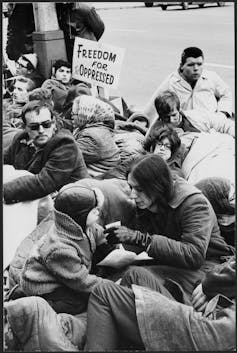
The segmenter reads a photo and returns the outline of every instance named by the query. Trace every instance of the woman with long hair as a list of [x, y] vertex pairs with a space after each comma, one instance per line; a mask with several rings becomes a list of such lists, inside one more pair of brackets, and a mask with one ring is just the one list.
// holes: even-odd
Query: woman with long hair
[[146, 251], [149, 256], [155, 259], [157, 264], [150, 266], [145, 269], [139, 266], [133, 266], [126, 272], [122, 280], [123, 284], [129, 285], [147, 269], [160, 278], [162, 283], [168, 278], [182, 285], [188, 301], [197, 281], [201, 280], [205, 272], [212, 266], [221, 262], [221, 256], [233, 254], [233, 249], [225, 241], [220, 232], [215, 213], [210, 203], [200, 190], [186, 182], [183, 178], [177, 176], [174, 180], [167, 164], [159, 155], [149, 154], [140, 156], [134, 160], [128, 173], [127, 180], [131, 190], [130, 196], [136, 204], [137, 210], [137, 215], [130, 229], [122, 225], [122, 226], [107, 230], [107, 242], [134, 244], [140, 247], [141, 251]]

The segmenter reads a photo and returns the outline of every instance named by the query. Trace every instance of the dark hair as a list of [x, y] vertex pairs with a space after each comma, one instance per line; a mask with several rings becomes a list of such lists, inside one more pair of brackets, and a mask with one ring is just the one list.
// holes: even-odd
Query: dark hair
[[129, 173], [136, 181], [145, 194], [153, 201], [154, 204], [156, 202], [162, 216], [166, 217], [166, 212], [168, 205], [169, 200], [172, 198], [173, 192], [173, 182], [170, 170], [167, 164], [160, 156], [148, 153], [150, 154], [142, 155], [140, 156], [133, 161], [127, 173], [127, 178]]
[[168, 139], [171, 145], [171, 156], [177, 151], [181, 144], [181, 141], [177, 133], [173, 127], [169, 125], [154, 130], [154, 132], [148, 138], [145, 142], [144, 145], [144, 149], [149, 152], [154, 152], [155, 147], [157, 143], [157, 142], [161, 142], [164, 138]]
[[48, 89], [44, 89], [46, 88], [38, 87], [40, 88], [36, 88], [29, 93], [29, 101], [37, 100], [47, 102], [47, 103], [52, 104], [52, 92]]
[[145, 113], [141, 112], [136, 112], [132, 114], [127, 120], [127, 122], [133, 122], [137, 120], [138, 121], [147, 123], [146, 124], [146, 128], [148, 128], [150, 123], [149, 122], [149, 118]]
[[42, 108], [46, 108], [50, 111], [51, 115], [51, 119], [55, 118], [54, 117], [54, 113], [52, 107], [52, 105], [44, 101], [36, 100], [32, 100], [25, 104], [22, 110], [22, 112], [21, 117], [24, 124], [26, 124], [26, 119], [25, 117], [26, 113], [34, 111], [35, 111], [38, 115]]
[[162, 116], [165, 116], [171, 112], [172, 108], [176, 107], [179, 112], [180, 108], [180, 102], [179, 98], [175, 92], [167, 90], [162, 92], [155, 98], [154, 103], [155, 107], [160, 119], [162, 120]]
[[36, 88], [36, 84], [35, 81], [34, 81], [30, 78], [23, 76], [17, 76], [16, 80], [15, 82], [19, 81], [20, 82], [27, 83], [27, 90], [28, 92], [31, 91]]
[[52, 66], [52, 70], [54, 67], [55, 73], [54, 71], [54, 75], [58, 69], [64, 66], [65, 67], [72, 69], [72, 65], [68, 62], [61, 59], [60, 59], [56, 61], [55, 62]]
[[196, 47], [189, 47], [185, 49], [184, 49], [181, 55], [181, 65], [185, 65], [184, 64], [189, 56], [190, 57], [196, 58], [202, 56], [200, 57], [204, 58], [204, 54], [203, 54], [202, 50]]

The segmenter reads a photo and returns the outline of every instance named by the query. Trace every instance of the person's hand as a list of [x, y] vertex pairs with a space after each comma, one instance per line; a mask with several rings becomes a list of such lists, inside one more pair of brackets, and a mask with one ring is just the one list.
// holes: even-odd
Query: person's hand
[[121, 226], [117, 227], [112, 227], [108, 229], [105, 230], [104, 233], [106, 236], [107, 242], [110, 244], [125, 243], [129, 244], [133, 243], [136, 237], [136, 231], [134, 230], [132, 230], [124, 226]]
[[200, 283], [194, 290], [192, 294], [192, 304], [194, 308], [196, 311], [203, 312], [205, 309], [208, 302], [208, 300], [205, 294], [203, 293], [202, 284]]

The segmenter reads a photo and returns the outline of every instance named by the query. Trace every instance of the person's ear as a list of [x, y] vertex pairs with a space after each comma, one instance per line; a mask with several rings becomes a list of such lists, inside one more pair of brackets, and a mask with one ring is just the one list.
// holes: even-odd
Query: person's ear
[[179, 71], [182, 72], [183, 70], [183, 64], [181, 62], [179, 66]]

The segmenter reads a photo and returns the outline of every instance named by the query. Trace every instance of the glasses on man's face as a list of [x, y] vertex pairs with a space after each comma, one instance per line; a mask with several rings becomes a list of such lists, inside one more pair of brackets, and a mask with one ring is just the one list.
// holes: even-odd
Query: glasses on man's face
[[162, 147], [164, 147], [164, 149], [169, 150], [171, 150], [171, 145], [166, 143], [163, 144], [162, 142], [158, 142], [155, 144], [161, 148]]
[[40, 126], [41, 126], [45, 129], [49, 128], [51, 127], [53, 122], [52, 120], [47, 120], [49, 121], [45, 121], [40, 123], [32, 123], [27, 125], [28, 128], [29, 126], [30, 130], [39, 130]]

